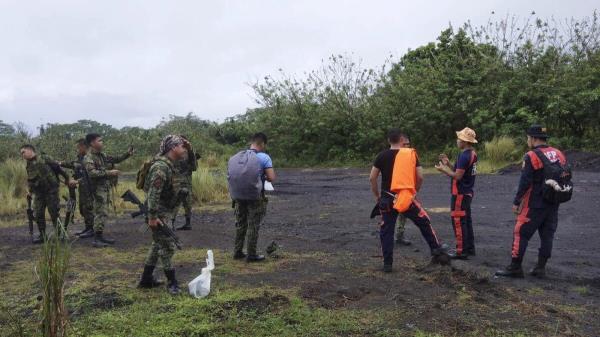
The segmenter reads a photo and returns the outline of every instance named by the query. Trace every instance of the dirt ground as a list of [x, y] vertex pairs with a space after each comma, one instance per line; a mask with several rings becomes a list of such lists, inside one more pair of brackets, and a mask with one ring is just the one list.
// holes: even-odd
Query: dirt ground
[[[303, 298], [318, 307], [376, 310], [399, 310], [402, 314], [394, 321], [387, 322], [390, 326], [444, 332], [455, 336], [482, 327], [502, 331], [526, 331], [533, 335], [600, 336], [600, 245], [597, 239], [600, 235], [600, 228], [596, 211], [600, 206], [600, 173], [575, 171], [575, 199], [561, 207], [553, 254], [548, 266], [548, 278], [542, 281], [528, 276], [523, 280], [497, 279], [493, 277], [493, 271], [509, 263], [513, 228], [515, 219], [510, 210], [519, 175], [514, 173], [479, 176], [472, 206], [478, 256], [466, 261], [454, 261], [452, 267], [429, 266], [428, 248], [414, 225], [407, 223], [407, 235], [413, 242], [412, 246], [396, 248], [394, 272], [389, 274], [380, 273], [381, 259], [376, 221], [368, 218], [374, 202], [369, 189], [367, 171], [358, 169], [305, 170], [280, 170], [275, 192], [270, 195], [268, 214], [260, 235], [259, 246], [264, 248], [274, 239], [280, 246], [281, 262], [276, 270], [261, 273], [229, 274], [227, 279], [212, 281], [298, 290]], [[234, 233], [233, 212], [229, 209], [197, 213], [193, 219], [194, 230], [180, 235], [184, 246], [231, 251]], [[428, 210], [438, 236], [452, 247], [454, 240], [449, 215], [449, 179], [436, 175], [427, 175], [419, 198]], [[33, 250], [25, 227], [0, 228], [0, 272], [12, 264], [30, 257]], [[117, 238], [116, 249], [129, 250], [148, 245], [149, 234], [140, 232], [140, 222], [123, 216], [108, 227], [109, 236]], [[524, 265], [528, 270], [535, 263], [539, 241], [536, 235], [530, 243]], [[190, 280], [197, 272], [197, 266], [178, 265], [181, 280]], [[91, 241], [77, 241], [74, 249], [91, 249]]]

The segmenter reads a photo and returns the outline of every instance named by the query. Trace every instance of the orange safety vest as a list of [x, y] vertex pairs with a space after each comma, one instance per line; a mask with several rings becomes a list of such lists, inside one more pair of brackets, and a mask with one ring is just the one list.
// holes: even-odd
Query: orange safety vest
[[399, 212], [405, 212], [411, 205], [417, 192], [416, 189], [416, 172], [417, 154], [415, 149], [409, 148], [400, 148], [395, 157], [390, 190], [397, 195], [393, 207]]

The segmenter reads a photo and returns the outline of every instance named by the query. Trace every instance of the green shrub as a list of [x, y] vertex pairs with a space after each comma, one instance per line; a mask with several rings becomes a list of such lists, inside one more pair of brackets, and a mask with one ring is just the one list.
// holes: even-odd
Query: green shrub
[[8, 159], [0, 163], [0, 214], [5, 215], [12, 215], [16, 214], [25, 208], [25, 195], [27, 191], [27, 176], [24, 161], [15, 159]]
[[490, 142], [485, 142], [484, 147], [484, 155], [485, 159], [489, 160], [493, 163], [505, 163], [512, 162], [518, 160], [519, 156], [522, 152], [520, 148], [516, 143], [514, 139], [506, 136], [494, 137]]
[[222, 169], [217, 171], [201, 166], [192, 174], [192, 189], [195, 202], [200, 204], [202, 203], [221, 202], [229, 200], [227, 185], [227, 181]]

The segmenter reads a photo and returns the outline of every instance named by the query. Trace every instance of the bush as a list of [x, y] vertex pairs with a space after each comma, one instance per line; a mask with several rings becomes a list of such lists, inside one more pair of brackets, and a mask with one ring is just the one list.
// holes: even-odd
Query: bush
[[198, 170], [193, 173], [192, 178], [192, 189], [195, 203], [199, 204], [203, 203], [220, 202], [229, 200], [229, 197], [226, 177], [221, 170], [217, 171], [211, 170], [206, 167], [199, 167]]
[[519, 156], [522, 152], [520, 148], [516, 143], [514, 139], [506, 136], [494, 137], [490, 142], [485, 142], [484, 147], [484, 158], [494, 163], [506, 163], [518, 160]]

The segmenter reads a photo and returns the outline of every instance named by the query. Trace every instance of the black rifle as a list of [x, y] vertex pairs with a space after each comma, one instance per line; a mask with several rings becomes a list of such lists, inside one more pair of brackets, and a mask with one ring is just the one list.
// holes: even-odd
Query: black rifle
[[28, 195], [27, 198], [27, 210], [26, 208], [28, 220], [29, 230], [30, 235], [33, 236], [33, 229], [34, 215], [34, 211], [32, 207], [32, 199], [31, 195]]
[[69, 193], [69, 197], [66, 201], [66, 212], [65, 217], [64, 226], [66, 229], [68, 225], [73, 222], [75, 212], [76, 204], [76, 196], [75, 187], [69, 187], [71, 186], [68, 187]]
[[[130, 190], [126, 190], [121, 197], [124, 201], [133, 203], [138, 206], [139, 210], [131, 214], [132, 218], [134, 218], [141, 215], [145, 215], [147, 220], [147, 215], [148, 209], [146, 204], [141, 202], [137, 196]], [[161, 220], [161, 222], [157, 228], [160, 231], [164, 234], [173, 239], [175, 246], [180, 250], [182, 249], [180, 240], [172, 230]]]

